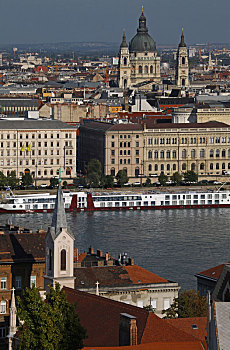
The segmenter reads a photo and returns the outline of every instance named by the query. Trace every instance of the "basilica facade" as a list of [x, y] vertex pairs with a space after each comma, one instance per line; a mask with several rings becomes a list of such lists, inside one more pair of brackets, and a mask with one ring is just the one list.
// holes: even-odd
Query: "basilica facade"
[[146, 25], [146, 17], [145, 17], [142, 9], [141, 15], [139, 19], [139, 26], [137, 29], [137, 33], [131, 40], [128, 47], [126, 40], [125, 32], [123, 34], [123, 38], [120, 46], [119, 59], [119, 87], [125, 89], [130, 87], [147, 81], [152, 82], [157, 84], [161, 82], [160, 69], [160, 57], [157, 56], [156, 43], [148, 33], [148, 29]]

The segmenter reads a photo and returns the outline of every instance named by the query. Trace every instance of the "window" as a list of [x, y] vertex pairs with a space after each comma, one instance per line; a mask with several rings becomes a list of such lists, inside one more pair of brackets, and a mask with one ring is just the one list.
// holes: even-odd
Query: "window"
[[157, 159], [158, 157], [158, 151], [154, 151], [154, 158]]
[[67, 250], [63, 249], [61, 251], [61, 271], [66, 271], [66, 251]]
[[2, 314], [6, 314], [6, 301], [4, 300], [1, 301], [0, 309], [0, 313]]
[[166, 309], [170, 308], [170, 299], [164, 299], [164, 308], [163, 306], [164, 310], [168, 310]]
[[152, 159], [152, 151], [148, 151], [148, 159]]
[[148, 169], [150, 171], [152, 171], [152, 166], [153, 165], [149, 164]]
[[204, 170], [204, 163], [201, 163], [200, 166], [200, 170]]
[[153, 309], [156, 309], [157, 307], [157, 299], [151, 299], [151, 302], [150, 303]]
[[174, 149], [172, 153], [172, 158], [175, 159], [176, 157], [176, 151]]
[[139, 142], [136, 142], [136, 147], [139, 147]]
[[113, 142], [111, 142], [111, 147], [114, 147], [115, 145], [115, 143]]
[[164, 151], [161, 151], [160, 154], [160, 158], [163, 159], [164, 157]]
[[7, 288], [7, 277], [1, 277], [1, 290], [6, 290]]
[[138, 68], [139, 74], [142, 74], [142, 66], [138, 66], [140, 67]]
[[36, 287], [36, 276], [30, 276], [30, 288], [34, 287], [32, 286]]
[[195, 149], [192, 149], [191, 152], [191, 158], [195, 158], [196, 154]]
[[136, 164], [139, 164], [139, 158], [136, 158]]
[[219, 158], [220, 154], [220, 150], [218, 148], [216, 151], [216, 158]]
[[210, 151], [210, 158], [213, 158], [214, 156], [214, 152], [212, 148]]
[[205, 150], [203, 149], [201, 149], [200, 154], [200, 158], [204, 158], [205, 156]]
[[167, 151], [166, 154], [166, 158], [169, 159], [170, 159], [170, 151]]
[[111, 168], [110, 174], [111, 172], [111, 176], [115, 176], [115, 168]]
[[182, 150], [182, 158], [184, 158], [185, 160], [186, 156], [186, 150], [184, 150], [186, 149]]
[[15, 285], [16, 289], [21, 289], [22, 285], [21, 280], [22, 282], [21, 277], [22, 276], [16, 276], [15, 281]]
[[186, 170], [186, 163], [183, 163], [182, 166], [182, 170]]
[[225, 157], [226, 156], [226, 152], [224, 148], [222, 151], [222, 157]]

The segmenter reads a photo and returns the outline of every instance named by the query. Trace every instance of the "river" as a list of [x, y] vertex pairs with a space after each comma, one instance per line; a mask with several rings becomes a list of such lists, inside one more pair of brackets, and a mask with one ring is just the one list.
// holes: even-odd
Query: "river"
[[[230, 260], [230, 236], [229, 232], [230, 222], [230, 208], [221, 208], [217, 209], [164, 210], [131, 211], [67, 213], [67, 221], [69, 230], [75, 237], [75, 246], [80, 252], [87, 251], [90, 246], [95, 249], [101, 249], [105, 252], [109, 251], [113, 257], [117, 257], [121, 253], [125, 252], [134, 259], [135, 263], [169, 280], [178, 282], [183, 289], [196, 288], [196, 280], [194, 274], [208, 268]], [[46, 230], [51, 223], [52, 214], [11, 214], [13, 224], [36, 230], [42, 228]], [[2, 214], [0, 218], [2, 224], [6, 223], [10, 215]]]

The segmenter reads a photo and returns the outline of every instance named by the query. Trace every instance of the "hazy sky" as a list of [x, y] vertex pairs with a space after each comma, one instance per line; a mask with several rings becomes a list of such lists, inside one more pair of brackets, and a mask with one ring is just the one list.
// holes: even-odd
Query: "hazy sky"
[[135, 35], [142, 4], [144, 5], [144, 12], [147, 18], [147, 24], [151, 35], [158, 44], [178, 44], [181, 27], [184, 27], [185, 39], [188, 44], [197, 43], [230, 42], [230, 0], [115, 0], [0, 0], [1, 27], [0, 34], [0, 44], [24, 43], [86, 41], [121, 42], [122, 29], [126, 29], [128, 41]]

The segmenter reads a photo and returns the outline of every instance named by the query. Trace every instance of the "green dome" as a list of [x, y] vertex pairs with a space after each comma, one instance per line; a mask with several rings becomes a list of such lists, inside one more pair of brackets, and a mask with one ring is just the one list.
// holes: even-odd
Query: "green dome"
[[148, 29], [146, 26], [146, 18], [143, 13], [143, 10], [142, 13], [139, 19], [139, 28], [137, 29], [137, 33], [132, 39], [129, 44], [129, 51], [132, 52], [144, 52], [149, 51], [147, 52], [152, 52], [156, 51], [156, 44], [155, 42], [148, 33]]

